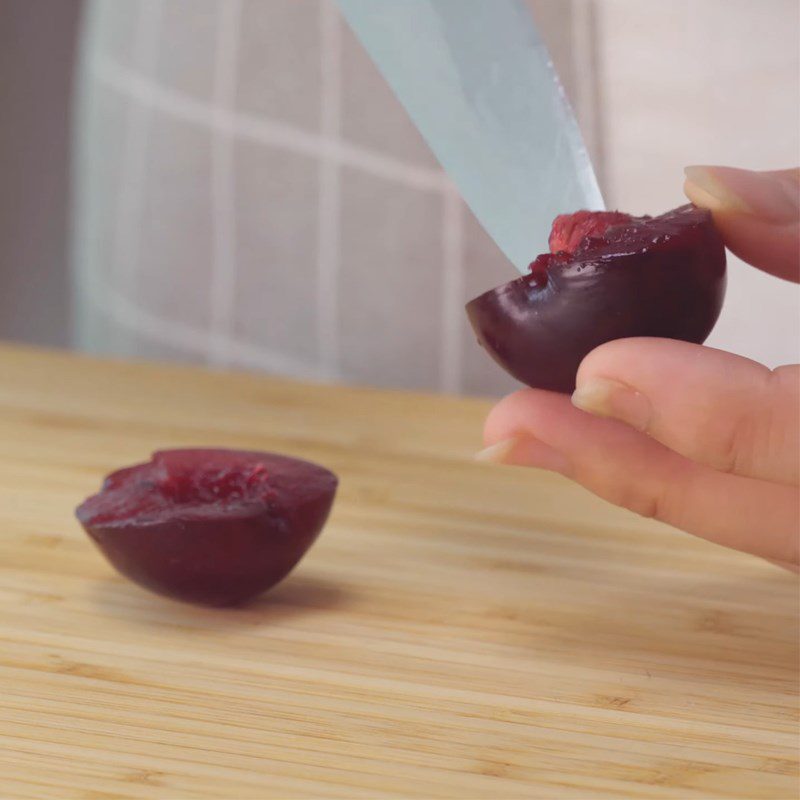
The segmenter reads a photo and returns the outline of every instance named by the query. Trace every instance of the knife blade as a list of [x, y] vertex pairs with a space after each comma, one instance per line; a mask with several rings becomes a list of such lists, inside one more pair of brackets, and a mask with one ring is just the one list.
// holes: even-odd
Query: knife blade
[[337, 0], [342, 13], [481, 224], [520, 273], [546, 245], [551, 222], [557, 214], [584, 208], [603, 210], [602, 196], [574, 115], [529, 10], [521, 0]]

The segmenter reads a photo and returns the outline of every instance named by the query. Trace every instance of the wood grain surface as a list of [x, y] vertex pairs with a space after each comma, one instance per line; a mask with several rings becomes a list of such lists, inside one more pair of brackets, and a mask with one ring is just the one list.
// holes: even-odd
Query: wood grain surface
[[[305, 385], [265, 377], [96, 360], [19, 348], [0, 349], [0, 798], [225, 798], [577, 798], [796, 798], [798, 785], [798, 586], [796, 578], [753, 558], [724, 550], [613, 508], [549, 473], [472, 464], [487, 404], [482, 401]], [[342, 487], [331, 519], [318, 543], [289, 578], [255, 605], [241, 610], [203, 610], [152, 596], [114, 574], [74, 521], [73, 508], [113, 468], [143, 459], [156, 447], [206, 445], [272, 449], [319, 461], [339, 473]]]

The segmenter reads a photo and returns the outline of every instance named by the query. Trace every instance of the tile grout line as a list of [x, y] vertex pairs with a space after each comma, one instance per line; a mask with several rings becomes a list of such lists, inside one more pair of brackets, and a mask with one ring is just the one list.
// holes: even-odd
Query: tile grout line
[[442, 258], [443, 265], [442, 278], [441, 339], [442, 343], [440, 353], [440, 388], [444, 393], [459, 394], [462, 388], [463, 350], [461, 338], [464, 298], [463, 248], [464, 244], [464, 218], [460, 194], [452, 183], [448, 183], [443, 195]]
[[340, 161], [335, 155], [340, 133], [341, 81], [341, 41], [340, 20], [331, 0], [322, 0], [319, 7], [319, 19], [321, 43], [320, 60], [322, 75], [320, 102], [320, 125], [323, 141], [334, 143], [333, 152], [322, 152], [319, 164], [317, 256], [317, 326], [319, 359], [324, 373], [333, 378], [339, 373], [339, 322], [338, 289], [340, 202]]
[[211, 174], [212, 252], [212, 278], [209, 290], [211, 317], [211, 347], [208, 356], [210, 363], [221, 366], [230, 363], [228, 341], [235, 298], [236, 273], [237, 269], [235, 233], [236, 229], [232, 130], [223, 122], [231, 112], [235, 98], [237, 75], [237, 49], [241, 11], [241, 0], [228, 0], [219, 6], [220, 17], [218, 21], [213, 100], [216, 123], [212, 129]]
[[442, 191], [448, 182], [443, 170], [417, 166], [338, 138], [331, 139], [282, 122], [240, 112], [218, 112], [211, 106], [181, 92], [154, 84], [135, 72], [119, 65], [107, 58], [96, 58], [91, 66], [95, 79], [110, 89], [131, 96], [171, 117], [187, 122], [212, 128], [223, 128], [236, 137], [280, 148], [312, 158], [328, 157], [342, 165], [346, 165], [384, 179], [391, 180], [424, 191]]
[[[138, 244], [144, 188], [144, 176], [152, 107], [133, 95], [128, 98], [127, 120], [122, 148], [122, 163], [120, 189], [115, 210], [115, 221], [111, 270], [111, 283], [119, 293], [123, 293], [123, 277], [135, 275], [139, 250]], [[157, 51], [161, 5], [155, 0], [140, 5], [134, 48], [135, 57], [144, 73], [148, 73], [155, 67]]]
[[[211, 332], [183, 322], [165, 319], [133, 302], [119, 293], [111, 286], [106, 286], [102, 294], [98, 292], [104, 302], [98, 304], [99, 310], [123, 327], [139, 333], [144, 337], [159, 343], [166, 343], [178, 349], [200, 356], [205, 356], [214, 345], [215, 337]], [[315, 367], [279, 353], [270, 352], [250, 344], [223, 337], [226, 350], [238, 366], [276, 373], [295, 379], [318, 380], [320, 376]]]

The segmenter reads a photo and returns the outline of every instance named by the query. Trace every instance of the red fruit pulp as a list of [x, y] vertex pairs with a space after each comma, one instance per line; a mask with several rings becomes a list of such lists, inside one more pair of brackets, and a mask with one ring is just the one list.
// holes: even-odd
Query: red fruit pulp
[[720, 313], [726, 282], [725, 248], [708, 211], [688, 204], [657, 217], [636, 217], [618, 212], [581, 212], [556, 218], [549, 238], [551, 251], [538, 256], [530, 266], [530, 273], [477, 297], [467, 305], [468, 316], [480, 344], [511, 375], [531, 387], [571, 393], [580, 362], [593, 348], [613, 339], [641, 336], [663, 337], [702, 343], [711, 331]]
[[155, 452], [150, 462], [118, 470], [107, 477], [100, 492], [86, 500], [76, 511], [79, 521], [107, 558], [123, 575], [156, 592], [189, 601], [213, 605], [229, 605], [245, 602], [278, 582], [293, 568], [317, 536], [327, 518], [338, 483], [334, 474], [315, 464], [271, 453], [212, 449], [187, 449]]
[[558, 215], [553, 222], [548, 242], [551, 254], [560, 252], [573, 253], [586, 238], [602, 238], [606, 231], [613, 226], [627, 223], [634, 219], [631, 215], [615, 211], [609, 212], [594, 212], [583, 210], [570, 214]]

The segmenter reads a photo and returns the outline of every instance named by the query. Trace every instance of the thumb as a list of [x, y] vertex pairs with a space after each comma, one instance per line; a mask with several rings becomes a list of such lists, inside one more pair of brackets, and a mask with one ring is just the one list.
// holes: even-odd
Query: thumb
[[759, 172], [720, 166], [690, 166], [685, 169], [686, 180], [683, 188], [687, 196], [694, 204], [711, 210], [716, 225], [729, 249], [746, 262], [773, 275], [800, 283], [800, 169]]
[[678, 341], [642, 338], [611, 341], [591, 352], [580, 365], [573, 404], [594, 415], [617, 419], [640, 430], [688, 459], [720, 471], [795, 486], [800, 482], [800, 368], [787, 365], [772, 371], [754, 361], [722, 351]]

